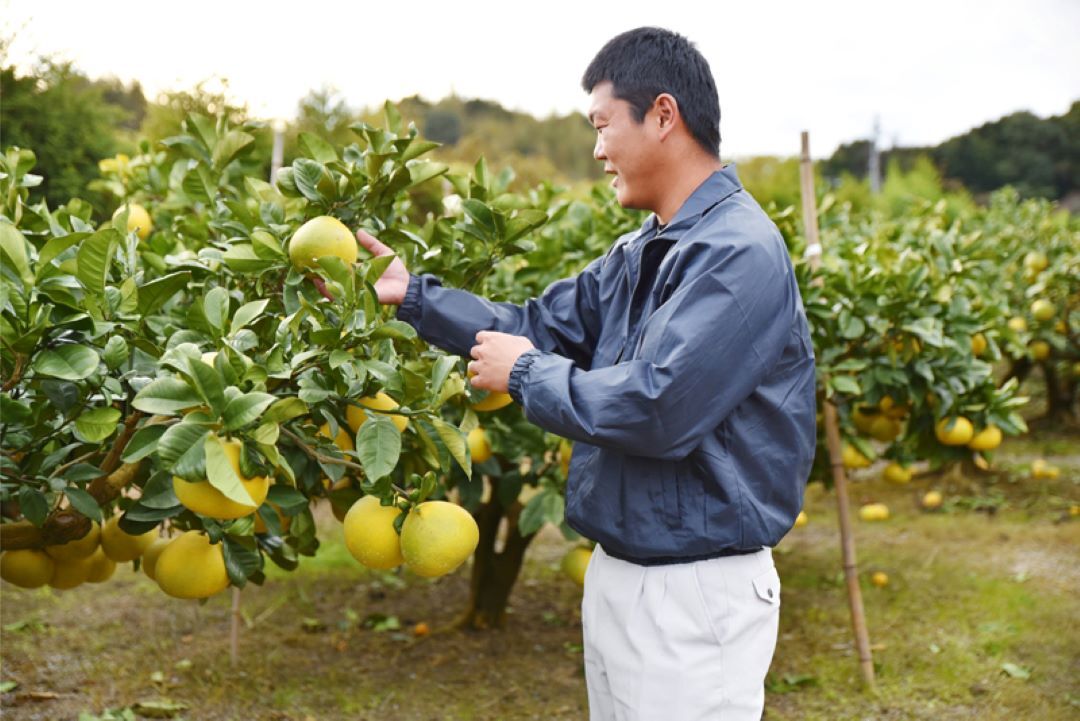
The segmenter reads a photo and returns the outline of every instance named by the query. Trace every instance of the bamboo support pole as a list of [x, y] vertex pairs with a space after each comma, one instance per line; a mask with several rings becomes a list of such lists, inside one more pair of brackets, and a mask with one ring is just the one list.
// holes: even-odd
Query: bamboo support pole
[[[854, 535], [852, 529], [845, 468], [842, 461], [842, 445], [836, 407], [831, 400], [825, 400], [824, 422], [831, 469], [836, 494], [840, 531], [843, 568], [856, 645], [863, 681], [868, 688], [873, 689], [875, 685], [874, 671], [868, 631], [858, 578]], [[808, 132], [803, 131], [801, 135], [801, 152], [800, 175], [804, 225], [807, 240], [806, 257], [815, 270], [820, 264], [821, 252], [812, 161], [810, 157]]]

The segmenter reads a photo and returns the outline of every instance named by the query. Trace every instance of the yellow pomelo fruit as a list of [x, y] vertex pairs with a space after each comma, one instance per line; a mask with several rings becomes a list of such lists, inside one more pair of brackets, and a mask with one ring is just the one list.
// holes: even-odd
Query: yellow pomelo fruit
[[312, 219], [303, 224], [290, 239], [288, 246], [288, 253], [293, 266], [300, 270], [320, 267], [317, 261], [321, 257], [336, 256], [349, 265], [354, 264], [358, 256], [357, 242], [352, 232], [338, 219], [328, 216], [321, 216]]
[[401, 551], [407, 567], [415, 574], [425, 577], [434, 577], [444, 575], [455, 570], [474, 552], [479, 540], [479, 529], [473, 517], [463, 507], [444, 501], [428, 501], [414, 507], [403, 522], [401, 537]]
[[985, 451], [994, 450], [1001, 444], [1003, 437], [1001, 430], [996, 425], [990, 424], [973, 436], [967, 446], [974, 450]]
[[89, 564], [87, 578], [87, 582], [92, 583], [101, 583], [107, 581], [115, 572], [117, 563], [106, 555], [103, 549], [99, 547], [87, 560]]
[[346, 547], [352, 556], [365, 567], [383, 570], [395, 568], [404, 561], [399, 536], [394, 527], [394, 522], [401, 511], [397, 506], [383, 506], [377, 496], [369, 495], [358, 499], [344, 516], [343, 527]]
[[269, 488], [269, 479], [265, 477], [245, 478], [241, 472], [239, 461], [242, 445], [240, 441], [233, 439], [222, 443], [226, 455], [243, 486], [252, 500], [252, 504], [241, 504], [227, 497], [207, 481], [197, 482], [190, 482], [174, 476], [173, 487], [179, 501], [187, 508], [202, 515], [219, 519], [235, 519], [252, 514], [265, 501]]
[[1031, 467], [1031, 474], [1034, 479], [1056, 479], [1060, 474], [1060, 469], [1040, 458], [1033, 461]]
[[927, 509], [934, 509], [940, 507], [943, 501], [943, 495], [938, 491], [932, 490], [925, 493], [922, 499], [922, 506]]
[[[135, 231], [140, 240], [145, 240], [152, 231], [152, 220], [147, 210], [142, 205], [135, 203], [131, 203], [127, 205], [128, 211], [127, 232]], [[124, 206], [120, 206], [114, 213], [113, 217], [114, 219], [123, 212]]]
[[89, 557], [98, 548], [100, 539], [101, 529], [97, 522], [92, 521], [90, 530], [84, 537], [59, 545], [45, 546], [45, 552], [57, 561], [72, 561]]
[[1051, 346], [1046, 341], [1040, 340], [1036, 340], [1031, 343], [1029, 347], [1031, 352], [1032, 358], [1037, 361], [1042, 361], [1048, 359], [1051, 354]]
[[560, 467], [563, 477], [567, 478], [569, 474], [569, 468], [572, 455], [573, 443], [567, 439], [561, 439], [560, 442], [558, 452]]
[[982, 333], [978, 333], [971, 337], [971, 349], [974, 356], [978, 357], [984, 352], [988, 346], [988, 343], [985, 337]]
[[1030, 251], [1023, 257], [1023, 264], [1025, 268], [1035, 272], [1040, 272], [1048, 267], [1049, 261], [1045, 253], [1038, 251]]
[[184, 599], [197, 599], [210, 597], [224, 590], [229, 584], [221, 544], [211, 544], [209, 538], [201, 532], [191, 530], [174, 539], [161, 551], [154, 566], [155, 579], [162, 590], [172, 597]]
[[859, 510], [859, 516], [862, 521], [872, 521], [887, 520], [889, 517], [889, 509], [885, 504], [879, 503], [862, 505]]
[[584, 547], [578, 547], [571, 550], [565, 554], [561, 562], [561, 570], [572, 580], [579, 586], [584, 586], [585, 576], [592, 554], [592, 550]]
[[865, 468], [871, 466], [871, 461], [856, 448], [852, 444], [844, 443], [842, 447], [842, 460], [845, 467], [850, 469]]
[[1041, 298], [1036, 300], [1031, 304], [1030, 309], [1031, 314], [1034, 319], [1039, 322], [1044, 322], [1048, 321], [1054, 317], [1056, 313], [1056, 307], [1049, 301]]
[[1014, 331], [1019, 333], [1027, 330], [1027, 322], [1023, 317], [1017, 316], [1009, 319], [1007, 326]]
[[896, 462], [891, 462], [883, 469], [882, 474], [883, 479], [889, 482], [899, 484], [906, 484], [911, 480], [912, 474], [911, 470]]
[[19, 587], [26, 588], [37, 588], [43, 586], [49, 582], [53, 575], [56, 561], [43, 551], [32, 549], [21, 549], [3, 552], [0, 556], [0, 578]]
[[[343, 427], [339, 425], [337, 435], [333, 439], [334, 444], [342, 451], [351, 451], [355, 450], [354, 443], [352, 437]], [[319, 434], [327, 438], [331, 438], [331, 433], [329, 423], [324, 423], [319, 430]]]
[[171, 541], [171, 538], [157, 537], [141, 557], [141, 567], [144, 572], [150, 579], [155, 580], [155, 571], [157, 561], [161, 554]]
[[[514, 401], [508, 393], [502, 392], [490, 392], [483, 400], [469, 406], [475, 411], [482, 412], [498, 410], [508, 405]], [[468, 377], [470, 379], [476, 374], [469, 370]]]
[[49, 582], [50, 587], [60, 590], [68, 590], [76, 587], [86, 582], [93, 564], [93, 553], [91, 556], [65, 561], [56, 560], [53, 574]]
[[935, 425], [935, 433], [937, 440], [944, 445], [957, 446], [965, 445], [971, 441], [974, 435], [973, 426], [965, 416], [957, 416], [953, 418], [944, 418]]
[[109, 519], [102, 529], [100, 542], [102, 550], [107, 557], [116, 562], [129, 562], [141, 556], [157, 537], [156, 529], [136, 536], [128, 534], [119, 527], [120, 514], [118, 513]]
[[793, 527], [798, 528], [807, 525], [809, 520], [807, 513], [802, 509], [797, 516], [794, 523]]
[[880, 588], [887, 586], [889, 579], [886, 573], [879, 571], [873, 573], [870, 580], [873, 585]]
[[[361, 406], [378, 411], [390, 411], [398, 408], [399, 404], [384, 392], [378, 391], [374, 397], [370, 396], [361, 397], [357, 401]], [[346, 419], [355, 434], [366, 421], [368, 416], [362, 409], [350, 403], [346, 409]], [[389, 417], [400, 432], [404, 432], [409, 422], [406, 416], [394, 414]]]
[[471, 458], [473, 463], [483, 463], [492, 457], [492, 450], [486, 434], [482, 427], [478, 426], [468, 433], [467, 438], [467, 442], [470, 452]]
[[900, 435], [902, 428], [900, 421], [883, 414], [879, 416], [872, 422], [869, 433], [872, 438], [882, 442], [890, 442]]
[[857, 430], [863, 434], [869, 435], [873, 422], [879, 417], [877, 413], [862, 407], [856, 407], [852, 412], [852, 421]]

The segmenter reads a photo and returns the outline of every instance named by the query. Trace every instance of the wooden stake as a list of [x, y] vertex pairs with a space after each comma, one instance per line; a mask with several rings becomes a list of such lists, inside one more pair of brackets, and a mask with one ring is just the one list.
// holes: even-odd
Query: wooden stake
[[[824, 410], [824, 422], [831, 469], [837, 500], [843, 566], [854, 633], [864, 684], [872, 690], [875, 685], [874, 671], [868, 632], [858, 578], [855, 545], [850, 516], [846, 474], [842, 459], [842, 447], [836, 405], [830, 400], [826, 400]], [[804, 226], [808, 243], [805, 254], [814, 270], [820, 265], [821, 252], [812, 161], [810, 157], [808, 132], [803, 131], [801, 135], [801, 154], [800, 173]]]
[[238, 645], [239, 627], [241, 618], [240, 609], [240, 596], [241, 590], [236, 587], [232, 587], [232, 607], [230, 629], [230, 662], [232, 667], [236, 667], [238, 663]]

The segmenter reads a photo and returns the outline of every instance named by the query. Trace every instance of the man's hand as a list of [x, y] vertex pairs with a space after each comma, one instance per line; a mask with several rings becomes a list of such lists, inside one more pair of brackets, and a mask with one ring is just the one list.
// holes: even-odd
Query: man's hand
[[510, 373], [517, 359], [524, 353], [534, 347], [529, 338], [491, 331], [482, 331], [476, 334], [477, 344], [470, 351], [471, 357], [475, 359], [468, 364], [468, 369], [473, 375], [470, 381], [471, 385], [480, 389], [495, 392], [507, 392]]
[[[409, 282], [410, 276], [402, 260], [398, 257], [393, 260], [381, 277], [377, 279], [374, 285], [380, 303], [386, 305], [399, 305], [403, 302]], [[373, 236], [362, 230], [358, 230], [356, 236], [360, 244], [376, 257], [394, 255], [392, 250]]]

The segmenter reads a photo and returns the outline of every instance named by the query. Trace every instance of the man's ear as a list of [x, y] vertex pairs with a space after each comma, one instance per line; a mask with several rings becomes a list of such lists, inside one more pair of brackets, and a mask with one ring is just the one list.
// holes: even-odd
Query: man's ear
[[670, 93], [663, 93], [656, 97], [653, 107], [654, 120], [662, 141], [681, 123], [681, 114], [676, 100]]

